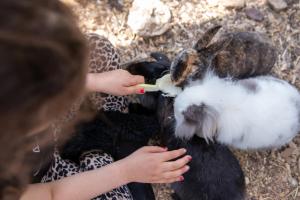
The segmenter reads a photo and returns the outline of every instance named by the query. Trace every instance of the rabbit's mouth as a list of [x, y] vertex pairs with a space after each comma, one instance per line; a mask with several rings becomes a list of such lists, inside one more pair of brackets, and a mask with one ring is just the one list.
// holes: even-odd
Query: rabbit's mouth
[[175, 58], [171, 65], [171, 71], [170, 69], [171, 75], [171, 79], [173, 83], [177, 86], [179, 86], [183, 87], [185, 82], [187, 81], [190, 75], [195, 73], [198, 67], [199, 63], [199, 57], [197, 51], [193, 49], [188, 49], [179, 53]]

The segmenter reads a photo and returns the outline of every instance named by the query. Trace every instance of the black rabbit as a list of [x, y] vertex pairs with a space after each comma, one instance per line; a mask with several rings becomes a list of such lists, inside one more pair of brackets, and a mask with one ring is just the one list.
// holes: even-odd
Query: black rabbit
[[[161, 143], [170, 149], [186, 148], [189, 155], [191, 155], [193, 159], [189, 164], [191, 169], [184, 175], [185, 181], [174, 183], [171, 185], [175, 192], [173, 196], [174, 199], [187, 200], [239, 200], [244, 199], [245, 193], [245, 188], [244, 175], [238, 161], [230, 150], [225, 146], [215, 143], [208, 144], [205, 140], [198, 137], [194, 137], [189, 140], [182, 140], [175, 137], [175, 121], [173, 108], [174, 98], [166, 97], [161, 96], [159, 92], [154, 93], [147, 93], [141, 100], [141, 105], [135, 105], [134, 109], [130, 109], [131, 112], [147, 112], [139, 107], [144, 107], [149, 112], [153, 111], [157, 116], [160, 126], [160, 133]], [[139, 71], [144, 73], [140, 74], [144, 76], [149, 80], [154, 80], [161, 77], [163, 73], [158, 76], [148, 72], [155, 70], [152, 62], [151, 65], [144, 62], [142, 66], [137, 64], [129, 66], [130, 71]], [[138, 67], [143, 68], [144, 69], [134, 69]]]
[[[121, 159], [129, 155], [142, 146], [146, 146], [150, 138], [158, 134], [159, 130], [159, 125], [156, 119], [156, 116], [146, 112], [146, 109], [141, 109], [139, 114], [126, 114], [118, 112], [101, 112], [91, 121], [80, 124], [76, 129], [73, 136], [61, 149], [61, 154], [62, 158], [71, 160], [74, 162], [79, 162], [79, 158], [82, 153], [90, 150], [97, 149], [103, 150], [103, 151], [112, 155], [115, 160]], [[143, 74], [147, 73], [147, 77], [152, 77], [154, 78], [145, 80], [152, 83], [155, 82], [155, 76], [160, 76], [170, 63], [167, 57], [159, 53], [154, 53], [150, 55], [158, 61], [154, 62], [148, 62], [132, 63], [131, 73], [136, 74]], [[155, 199], [151, 184], [131, 183], [128, 186], [135, 200], [150, 200]], [[147, 71], [143, 71], [143, 69], [147, 69]]]
[[161, 123], [162, 141], [170, 150], [181, 148], [186, 148], [189, 155], [194, 159], [189, 163], [190, 169], [184, 176], [185, 180], [182, 182], [176, 182], [171, 185], [179, 199], [184, 200], [239, 200], [244, 199], [245, 189], [244, 175], [238, 161], [230, 150], [226, 146], [216, 143], [208, 143], [203, 139], [196, 136], [187, 141], [179, 139], [174, 136], [175, 121], [173, 107], [173, 99], [161, 96], [159, 96], [157, 109], [158, 119]]
[[[117, 160], [121, 159], [129, 155], [141, 147], [147, 145], [149, 139], [158, 133], [159, 128], [158, 123], [154, 116], [149, 116], [134, 114], [126, 114], [117, 111], [113, 112], [104, 112], [100, 113], [91, 121], [80, 124], [75, 130], [75, 132], [71, 139], [61, 148], [61, 155], [63, 159], [68, 159], [74, 162], [79, 162], [80, 155], [84, 152], [97, 149], [102, 150], [107, 153], [111, 154], [114, 159]], [[134, 200], [155, 200], [155, 198], [151, 184], [135, 183], [130, 183], [128, 186], [132, 195]]]

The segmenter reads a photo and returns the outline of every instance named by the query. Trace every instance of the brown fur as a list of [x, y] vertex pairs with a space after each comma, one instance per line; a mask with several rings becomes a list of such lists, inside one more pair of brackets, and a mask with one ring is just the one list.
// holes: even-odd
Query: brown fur
[[189, 49], [184, 52], [187, 56], [186, 62], [183, 63], [186, 65], [186, 66], [182, 68], [184, 70], [180, 73], [182, 73], [179, 78], [178, 80], [174, 80], [173, 82], [177, 85], [178, 85], [186, 80], [188, 76], [196, 71], [198, 67], [197, 65], [199, 62], [199, 58], [196, 51], [193, 49]]
[[1, 130], [0, 137], [0, 199], [16, 199], [24, 187], [29, 181], [29, 174], [33, 168], [32, 167], [37, 165], [36, 158], [31, 157], [37, 138], [39, 145], [48, 144], [53, 136], [47, 132], [35, 136], [28, 134], [33, 130], [48, 123], [65, 110], [83, 91], [86, 73], [86, 45], [85, 40], [77, 27], [70, 11], [61, 2], [54, 0], [43, 1], [39, 0], [24, 1], [16, 0], [0, 0], [0, 86], [0, 126]]

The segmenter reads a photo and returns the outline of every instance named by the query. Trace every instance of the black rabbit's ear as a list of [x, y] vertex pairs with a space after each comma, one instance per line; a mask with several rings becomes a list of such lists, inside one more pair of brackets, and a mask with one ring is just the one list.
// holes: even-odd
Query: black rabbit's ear
[[160, 64], [164, 66], [169, 68], [171, 64], [171, 61], [170, 60], [166, 55], [159, 52], [153, 52], [149, 55], [153, 58]]
[[216, 34], [222, 26], [218, 25], [219, 26], [215, 26], [204, 33], [204, 35], [198, 40], [196, 44], [194, 44], [193, 48], [197, 50], [198, 51], [200, 51], [208, 46], [211, 41]]
[[228, 37], [214, 43], [210, 45], [206, 48], [203, 51], [203, 52], [206, 56], [211, 58], [215, 57], [218, 53], [226, 48], [231, 42], [233, 38], [232, 36], [230, 37]]

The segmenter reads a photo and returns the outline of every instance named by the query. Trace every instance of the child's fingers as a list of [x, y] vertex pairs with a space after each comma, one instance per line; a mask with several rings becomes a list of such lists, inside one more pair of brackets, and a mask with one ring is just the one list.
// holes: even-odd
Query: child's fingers
[[191, 161], [192, 157], [188, 155], [182, 158], [178, 159], [179, 160], [173, 161], [165, 162], [164, 169], [164, 171], [173, 171], [181, 168], [184, 167], [187, 163]]
[[189, 166], [185, 166], [181, 168], [174, 171], [165, 172], [163, 175], [163, 178], [166, 179], [172, 179], [178, 177], [187, 172], [190, 168]]
[[135, 86], [139, 84], [144, 84], [145, 82], [145, 80], [143, 76], [137, 75], [130, 75], [130, 77], [129, 75], [124, 83], [124, 86], [127, 87]]
[[167, 148], [165, 148], [157, 146], [144, 146], [146, 147], [142, 147], [142, 149], [144, 152], [153, 153], [157, 153], [166, 152], [167, 150]]
[[126, 94], [143, 94], [145, 93], [145, 89], [142, 87], [138, 85], [133, 85], [135, 86], [130, 86], [125, 88], [126, 90]]
[[138, 84], [142, 84], [145, 83], [145, 80], [143, 76], [137, 75], [132, 75], [129, 81], [129, 85], [127, 86], [133, 86]]
[[179, 157], [186, 153], [186, 149], [182, 148], [181, 149], [169, 151], [167, 152], [165, 152], [161, 154], [163, 162], [164, 161], [168, 161]]
[[184, 180], [183, 176], [180, 176], [175, 178], [169, 179], [163, 179], [155, 181], [153, 182], [156, 183], [172, 183], [180, 181], [183, 181]]

